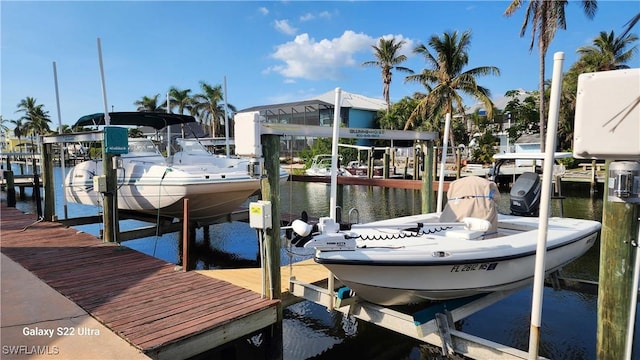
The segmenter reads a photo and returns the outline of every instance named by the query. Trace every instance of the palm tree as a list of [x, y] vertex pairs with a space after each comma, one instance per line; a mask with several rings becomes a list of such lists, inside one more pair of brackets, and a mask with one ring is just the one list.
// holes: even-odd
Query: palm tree
[[413, 73], [411, 69], [397, 65], [407, 60], [407, 56], [398, 54], [401, 48], [406, 43], [403, 39], [397, 43], [395, 38], [388, 39], [380, 38], [377, 46], [373, 45], [375, 59], [377, 60], [367, 61], [362, 64], [364, 66], [375, 66], [380, 68], [382, 77], [383, 87], [383, 96], [387, 105], [387, 111], [389, 111], [391, 107], [390, 100], [390, 85], [392, 78], [392, 71], [393, 69], [404, 72]]
[[9, 121], [15, 125], [13, 132], [14, 136], [18, 138], [18, 144], [22, 143], [21, 142], [22, 135], [26, 135], [26, 130], [23, 123], [21, 119], [17, 119], [19, 120], [11, 120]]
[[6, 134], [9, 130], [8, 126], [5, 124], [11, 122], [10, 120], [6, 119], [5, 120], [1, 114], [0, 117], [0, 132], [4, 133]]
[[141, 100], [136, 100], [134, 103], [135, 106], [137, 106], [137, 111], [142, 112], [164, 112], [165, 108], [163, 104], [158, 104], [159, 93], [151, 97], [143, 96]]
[[[529, 4], [526, 9], [525, 18], [520, 31], [520, 36], [523, 37], [530, 22], [531, 24], [532, 37], [530, 45], [531, 52], [537, 39], [538, 42], [540, 70], [539, 77], [539, 93], [544, 95], [545, 56], [550, 43], [553, 39], [558, 28], [565, 30], [566, 26], [565, 10], [568, 0], [529, 0]], [[545, 98], [541, 95], [539, 106], [540, 111], [539, 120], [541, 143], [541, 151], [544, 151], [545, 145]], [[581, 0], [583, 9], [586, 15], [589, 19], [593, 18], [597, 9], [597, 0]], [[505, 11], [505, 15], [510, 16], [514, 14], [523, 4], [523, 0], [513, 0]]]
[[637, 14], [626, 24], [624, 24], [628, 26], [627, 27], [621, 36], [622, 37], [626, 36], [631, 30], [640, 20], [640, 12]]
[[184, 115], [185, 110], [190, 111], [192, 106], [192, 99], [189, 95], [192, 89], [181, 90], [175, 87], [171, 87], [168, 92], [169, 96], [170, 107], [169, 111], [171, 112], [176, 106], [178, 109], [178, 114]]
[[20, 119], [24, 121], [23, 130], [27, 131], [31, 130], [33, 136], [41, 134], [45, 134], [51, 131], [49, 125], [50, 119], [47, 111], [44, 110], [44, 104], [37, 104], [37, 100], [32, 97], [27, 97], [21, 100], [17, 106], [18, 110], [15, 111], [24, 113]]
[[429, 41], [429, 46], [433, 49], [433, 53], [422, 43], [415, 48], [414, 53], [423, 54], [429, 67], [424, 69], [418, 74], [406, 76], [406, 82], [418, 82], [424, 85], [428, 92], [421, 100], [405, 124], [405, 130], [414, 125], [414, 121], [420, 116], [430, 121], [432, 124], [425, 124], [427, 129], [434, 130], [439, 128], [439, 122], [443, 115], [455, 112], [464, 115], [465, 111], [461, 93], [472, 96], [484, 104], [487, 114], [487, 118], [491, 119], [493, 106], [488, 89], [477, 84], [476, 77], [484, 75], [500, 75], [498, 67], [488, 66], [478, 67], [466, 70], [464, 69], [468, 62], [468, 49], [470, 45], [471, 34], [468, 30], [461, 34], [456, 31], [444, 33], [441, 37], [433, 35]]
[[604, 71], [622, 69], [626, 69], [630, 67], [625, 64], [634, 56], [638, 49], [637, 44], [630, 48], [627, 47], [637, 41], [638, 37], [634, 34], [628, 34], [623, 37], [615, 37], [613, 29], [608, 35], [605, 31], [600, 32], [599, 36], [594, 39], [592, 46], [586, 46], [578, 48], [577, 51], [581, 56], [579, 62], [589, 66], [591, 71]]
[[[201, 80], [200, 84], [202, 93], [194, 95], [193, 100], [192, 115], [198, 115], [202, 122], [208, 125], [211, 136], [214, 137], [218, 134], [223, 133], [222, 125], [226, 116], [223, 102], [224, 98], [223, 90], [221, 85], [212, 86]], [[229, 110], [232, 114], [237, 111], [233, 105], [227, 104]], [[227, 119], [227, 124], [230, 124], [229, 119]]]

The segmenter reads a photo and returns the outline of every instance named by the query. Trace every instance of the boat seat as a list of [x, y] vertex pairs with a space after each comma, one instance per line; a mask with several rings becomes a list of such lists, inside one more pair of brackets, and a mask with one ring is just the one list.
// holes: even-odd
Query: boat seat
[[489, 221], [491, 225], [490, 229], [485, 233], [483, 238], [490, 238], [492, 234], [497, 234], [497, 214], [496, 203], [499, 199], [500, 194], [495, 183], [486, 179], [476, 176], [467, 176], [452, 182], [449, 186], [447, 194], [447, 203], [439, 218], [439, 222], [459, 222], [466, 217], [470, 217], [477, 218]]

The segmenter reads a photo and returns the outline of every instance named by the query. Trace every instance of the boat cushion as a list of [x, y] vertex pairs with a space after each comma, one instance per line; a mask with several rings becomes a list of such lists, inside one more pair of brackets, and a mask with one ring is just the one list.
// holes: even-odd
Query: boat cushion
[[479, 218], [489, 221], [492, 225], [486, 234], [493, 234], [497, 232], [497, 216], [496, 203], [499, 199], [500, 194], [495, 183], [486, 179], [476, 176], [467, 176], [450, 183], [447, 195], [447, 203], [445, 208], [440, 216], [439, 222], [458, 222], [467, 217]]
[[484, 238], [485, 232], [481, 231], [462, 229], [455, 229], [453, 230], [449, 230], [445, 232], [445, 236], [455, 238], [466, 240], [481, 240]]

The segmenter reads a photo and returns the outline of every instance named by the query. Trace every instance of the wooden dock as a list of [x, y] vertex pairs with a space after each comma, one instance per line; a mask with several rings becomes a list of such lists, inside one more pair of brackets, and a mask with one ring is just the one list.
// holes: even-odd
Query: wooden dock
[[[293, 276], [296, 280], [311, 284], [318, 284], [326, 282], [330, 272], [323, 266], [316, 263], [313, 259], [309, 259], [281, 267], [281, 290], [283, 306], [285, 307], [293, 303], [304, 300], [301, 298], [297, 297], [292, 294], [289, 288], [290, 284], [290, 278]], [[234, 284], [258, 293], [262, 293], [261, 274], [261, 268], [246, 268], [244, 269], [227, 269], [205, 270], [197, 270], [197, 272], [209, 277], [228, 281]]]
[[257, 293], [222, 280], [204, 276], [196, 272], [183, 272], [174, 265], [122, 246], [102, 243], [94, 236], [51, 222], [34, 222], [34, 217], [2, 204], [0, 211], [1, 252], [28, 270], [57, 291], [77, 304], [112, 331], [152, 358], [163, 359], [177, 359], [191, 357], [268, 327], [276, 321], [278, 300], [264, 299]]

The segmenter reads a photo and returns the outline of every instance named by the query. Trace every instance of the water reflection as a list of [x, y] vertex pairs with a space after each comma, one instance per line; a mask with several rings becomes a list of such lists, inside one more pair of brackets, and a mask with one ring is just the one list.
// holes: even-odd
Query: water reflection
[[[309, 358], [324, 359], [349, 356], [360, 358], [407, 359], [438, 358], [439, 350], [417, 341], [370, 324], [353, 320], [338, 312], [328, 313], [325, 308], [310, 302], [303, 302], [284, 309], [284, 359], [302, 359]], [[545, 289], [543, 308], [543, 321], [540, 355], [551, 358], [582, 359], [595, 358], [596, 314], [597, 296]], [[531, 298], [531, 288], [526, 288], [457, 324], [460, 330], [509, 346], [525, 350], [528, 346]], [[246, 224], [233, 222], [209, 227], [207, 234], [201, 229], [197, 231], [195, 265], [200, 269], [259, 266], [257, 238], [255, 231]], [[420, 191], [359, 186], [344, 186], [343, 191], [345, 213], [352, 208], [358, 208], [361, 222], [420, 213], [421, 201]], [[281, 188], [281, 212], [297, 214], [304, 210], [314, 217], [325, 216], [329, 213], [330, 188], [326, 184], [290, 182]], [[590, 198], [588, 186], [565, 188], [564, 216], [602, 220], [602, 195]], [[126, 246], [173, 263], [180, 263], [180, 240], [176, 233], [125, 242]], [[566, 276], [598, 281], [599, 247], [598, 241], [589, 252], [562, 270]], [[284, 264], [309, 258], [312, 252], [295, 249], [293, 254], [283, 247], [281, 258]], [[70, 203], [68, 209], [70, 217], [98, 214], [99, 209]], [[504, 213], [509, 213], [508, 192], [504, 192], [498, 210]], [[21, 210], [34, 213], [33, 201], [24, 201], [17, 204]], [[98, 235], [101, 224], [78, 227], [84, 231]], [[56, 194], [56, 212], [63, 215], [61, 191]], [[139, 226], [140, 222], [126, 221], [121, 226], [122, 231]], [[552, 215], [560, 215], [560, 202], [552, 201]]]

